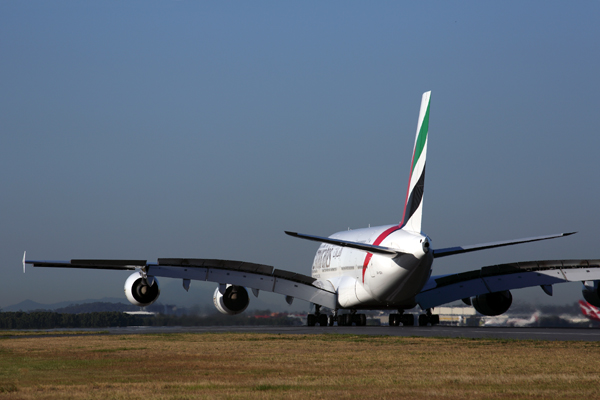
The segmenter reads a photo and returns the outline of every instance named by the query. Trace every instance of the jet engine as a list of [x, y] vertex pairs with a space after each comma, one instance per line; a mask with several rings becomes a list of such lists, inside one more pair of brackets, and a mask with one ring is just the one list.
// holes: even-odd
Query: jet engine
[[224, 314], [231, 315], [235, 315], [244, 311], [249, 306], [249, 296], [247, 291], [243, 286], [227, 285], [222, 295], [219, 286], [215, 291], [213, 297], [214, 304], [218, 311]]
[[473, 297], [471, 301], [474, 308], [480, 313], [487, 316], [496, 316], [502, 314], [508, 310], [512, 303], [512, 296], [510, 291], [500, 291], [502, 292], [487, 293]]
[[582, 295], [586, 301], [596, 307], [600, 307], [600, 289], [599, 285], [600, 281], [584, 281], [583, 286]]
[[160, 292], [158, 281], [154, 277], [148, 276], [145, 281], [139, 272], [134, 272], [126, 281], [124, 287], [125, 294], [128, 300], [133, 304], [141, 307], [148, 306], [155, 302], [159, 296]]

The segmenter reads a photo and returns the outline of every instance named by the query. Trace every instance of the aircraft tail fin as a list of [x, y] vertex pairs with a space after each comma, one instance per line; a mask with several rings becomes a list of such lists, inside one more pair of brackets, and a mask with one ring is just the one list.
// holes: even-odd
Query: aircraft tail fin
[[427, 149], [431, 90], [423, 94], [422, 99], [416, 135], [414, 147], [406, 199], [403, 216], [400, 226], [404, 229], [421, 233], [421, 222], [422, 216], [426, 153]]
[[590, 319], [596, 320], [600, 320], [600, 316], [597, 308], [585, 301], [581, 300], [580, 299], [579, 304], [579, 305], [584, 316]]

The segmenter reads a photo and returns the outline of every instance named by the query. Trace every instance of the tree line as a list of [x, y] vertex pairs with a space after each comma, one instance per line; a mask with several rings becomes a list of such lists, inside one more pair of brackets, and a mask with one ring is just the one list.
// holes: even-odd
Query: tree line
[[167, 315], [161, 314], [154, 316], [147, 316], [131, 315], [120, 312], [97, 312], [76, 314], [51, 312], [0, 312], [0, 329], [44, 329], [67, 328], [94, 328], [140, 326], [221, 326], [244, 325], [300, 325], [299, 319], [291, 318], [284, 314], [267, 318], [257, 318], [252, 314], [244, 314], [233, 316], [229, 316], [218, 313], [203, 316], [195, 315]]

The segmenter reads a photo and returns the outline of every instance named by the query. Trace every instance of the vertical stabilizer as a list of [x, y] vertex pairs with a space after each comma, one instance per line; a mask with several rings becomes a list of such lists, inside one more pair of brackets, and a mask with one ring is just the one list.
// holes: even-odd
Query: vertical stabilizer
[[423, 202], [424, 183], [425, 177], [426, 156], [428, 137], [428, 131], [431, 93], [430, 91], [423, 94], [418, 123], [411, 165], [411, 168], [403, 217], [400, 224], [404, 229], [421, 233], [421, 225]]

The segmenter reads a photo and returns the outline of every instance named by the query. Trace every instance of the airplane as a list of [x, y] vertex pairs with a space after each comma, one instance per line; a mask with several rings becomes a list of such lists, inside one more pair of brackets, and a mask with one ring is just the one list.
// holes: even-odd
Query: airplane
[[[431, 91], [422, 96], [403, 215], [399, 223], [384, 226], [342, 231], [327, 237], [285, 231], [290, 236], [321, 243], [315, 255], [310, 276], [278, 269], [271, 266], [241, 261], [188, 258], [159, 258], [156, 263], [145, 260], [119, 260], [75, 259], [67, 261], [39, 261], [23, 258], [23, 272], [26, 264], [42, 267], [84, 268], [134, 271], [125, 282], [124, 290], [127, 298], [132, 304], [143, 307], [151, 304], [159, 298], [160, 290], [157, 278], [182, 279], [183, 288], [188, 292], [191, 280], [209, 281], [217, 284], [213, 297], [214, 306], [221, 313], [233, 315], [243, 312], [248, 306], [250, 299], [247, 288], [258, 298], [260, 290], [283, 294], [290, 305], [296, 297], [314, 304], [315, 312], [307, 315], [308, 326], [329, 326], [366, 325], [366, 315], [357, 312], [361, 310], [391, 310], [389, 326], [414, 326], [416, 317], [403, 311], [419, 305], [424, 312], [417, 317], [419, 326], [439, 324], [439, 316], [431, 312], [435, 307], [458, 300], [473, 306], [481, 315], [496, 316], [505, 313], [513, 303], [510, 290], [539, 285], [546, 294], [552, 295], [553, 284], [575, 281], [584, 282], [583, 295], [593, 305], [600, 306], [600, 260], [568, 260], [534, 261], [495, 265], [461, 273], [432, 276], [432, 264], [435, 259], [465, 253], [568, 236], [573, 232], [465, 246], [435, 249], [431, 248], [431, 240], [421, 229], [426, 159], [428, 140]], [[321, 312], [322, 308], [330, 309], [331, 313]], [[341, 314], [342, 309], [350, 312]]]
[[593, 305], [588, 302], [581, 300], [580, 299], [579, 303], [582, 313], [582, 314], [590, 320], [600, 322], [600, 309], [599, 309]]

